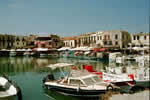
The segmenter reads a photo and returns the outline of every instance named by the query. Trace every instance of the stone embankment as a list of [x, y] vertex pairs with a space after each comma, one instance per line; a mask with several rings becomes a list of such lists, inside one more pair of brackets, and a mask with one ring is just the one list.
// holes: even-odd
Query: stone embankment
[[149, 93], [150, 91], [148, 90], [144, 90], [146, 91], [137, 92], [139, 93], [129, 94], [118, 94], [114, 95], [108, 99], [111, 100], [149, 100]]
[[104, 95], [100, 96], [100, 99], [98, 100], [149, 100], [150, 94], [149, 95], [150, 90], [143, 90], [145, 91], [136, 92], [138, 93], [128, 94], [121, 94], [118, 92], [112, 92], [110, 91], [108, 92]]

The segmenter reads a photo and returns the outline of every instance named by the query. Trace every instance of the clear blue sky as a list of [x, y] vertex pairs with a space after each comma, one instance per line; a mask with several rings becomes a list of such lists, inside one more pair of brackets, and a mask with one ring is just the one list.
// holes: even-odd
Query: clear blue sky
[[88, 32], [91, 32], [107, 30], [120, 30], [118, 29], [130, 31], [128, 32], [132, 33], [141, 32], [149, 32], [149, 0], [0, 0], [0, 32], [4, 33], [8, 33], [18, 32], [18, 34], [24, 34], [21, 32], [31, 32], [58, 33], [58, 35], [63, 36], [70, 36]]

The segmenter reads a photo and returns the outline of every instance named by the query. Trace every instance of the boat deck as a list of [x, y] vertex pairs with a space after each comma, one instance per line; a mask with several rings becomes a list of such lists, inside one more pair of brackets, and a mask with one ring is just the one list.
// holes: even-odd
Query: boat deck
[[0, 97], [6, 97], [11, 96], [6, 92], [0, 92]]

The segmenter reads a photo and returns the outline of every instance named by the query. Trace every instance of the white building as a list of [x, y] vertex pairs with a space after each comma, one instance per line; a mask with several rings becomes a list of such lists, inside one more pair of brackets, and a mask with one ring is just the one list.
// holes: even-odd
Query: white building
[[63, 42], [65, 47], [72, 47], [72, 48], [76, 47], [77, 43], [76, 42], [76, 37], [65, 37], [61, 39]]
[[132, 46], [136, 46], [139, 47], [140, 46], [141, 47], [146, 46], [150, 46], [149, 43], [150, 45], [149, 41], [150, 43], [149, 39], [150, 39], [149, 37], [150, 33], [135, 33], [137, 34], [132, 34], [131, 38], [132, 36]]

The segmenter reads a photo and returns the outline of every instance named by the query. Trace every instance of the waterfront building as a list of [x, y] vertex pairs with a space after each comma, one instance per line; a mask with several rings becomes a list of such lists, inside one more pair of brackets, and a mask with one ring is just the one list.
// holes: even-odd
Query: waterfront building
[[16, 36], [5, 34], [0, 34], [0, 49], [10, 49], [15, 45], [13, 45], [15, 38], [14, 37]]
[[96, 34], [95, 36], [96, 32], [90, 32], [92, 33], [88, 33], [77, 36], [77, 47], [86, 46], [91, 47], [89, 46], [94, 46], [95, 43], [96, 45]]
[[103, 43], [102, 35], [103, 31], [97, 31], [96, 34], [96, 47], [97, 47], [101, 48]]
[[64, 37], [60, 39], [63, 41], [63, 46], [66, 47], [70, 47], [75, 48], [77, 45], [77, 38], [75, 37]]
[[109, 48], [121, 48], [119, 49], [123, 48], [126, 48], [131, 41], [131, 37], [129, 33], [130, 32], [125, 31], [115, 30], [111, 30], [109, 31], [97, 32], [97, 40], [96, 44], [100, 47]]
[[61, 47], [63, 43], [62, 42], [60, 39], [60, 37], [56, 35], [51, 35], [43, 37], [41, 36], [37, 36], [35, 39], [34, 44], [36, 48], [57, 48]]
[[26, 36], [15, 36], [15, 39], [14, 44], [13, 44], [15, 49], [21, 49], [26, 48], [26, 44], [27, 44], [25, 37], [26, 39]]
[[126, 48], [131, 41], [131, 37], [129, 33], [130, 32], [117, 30], [112, 30], [110, 31], [101, 31], [93, 32], [85, 34], [84, 34], [77, 36], [77, 45], [78, 47], [83, 46], [85, 46], [97, 48], [103, 48], [101, 47], [108, 48]]
[[26, 37], [25, 38], [27, 47], [26, 45], [26, 48], [31, 48], [31, 49], [35, 47], [34, 43], [36, 38], [39, 36], [37, 35], [30, 35]]
[[136, 46], [139, 47], [147, 46], [148, 48], [150, 45], [149, 41], [150, 42], [149, 40], [150, 38], [149, 39], [150, 33], [141, 33], [143, 32], [134, 34], [131, 35], [132, 39], [132, 47]]

